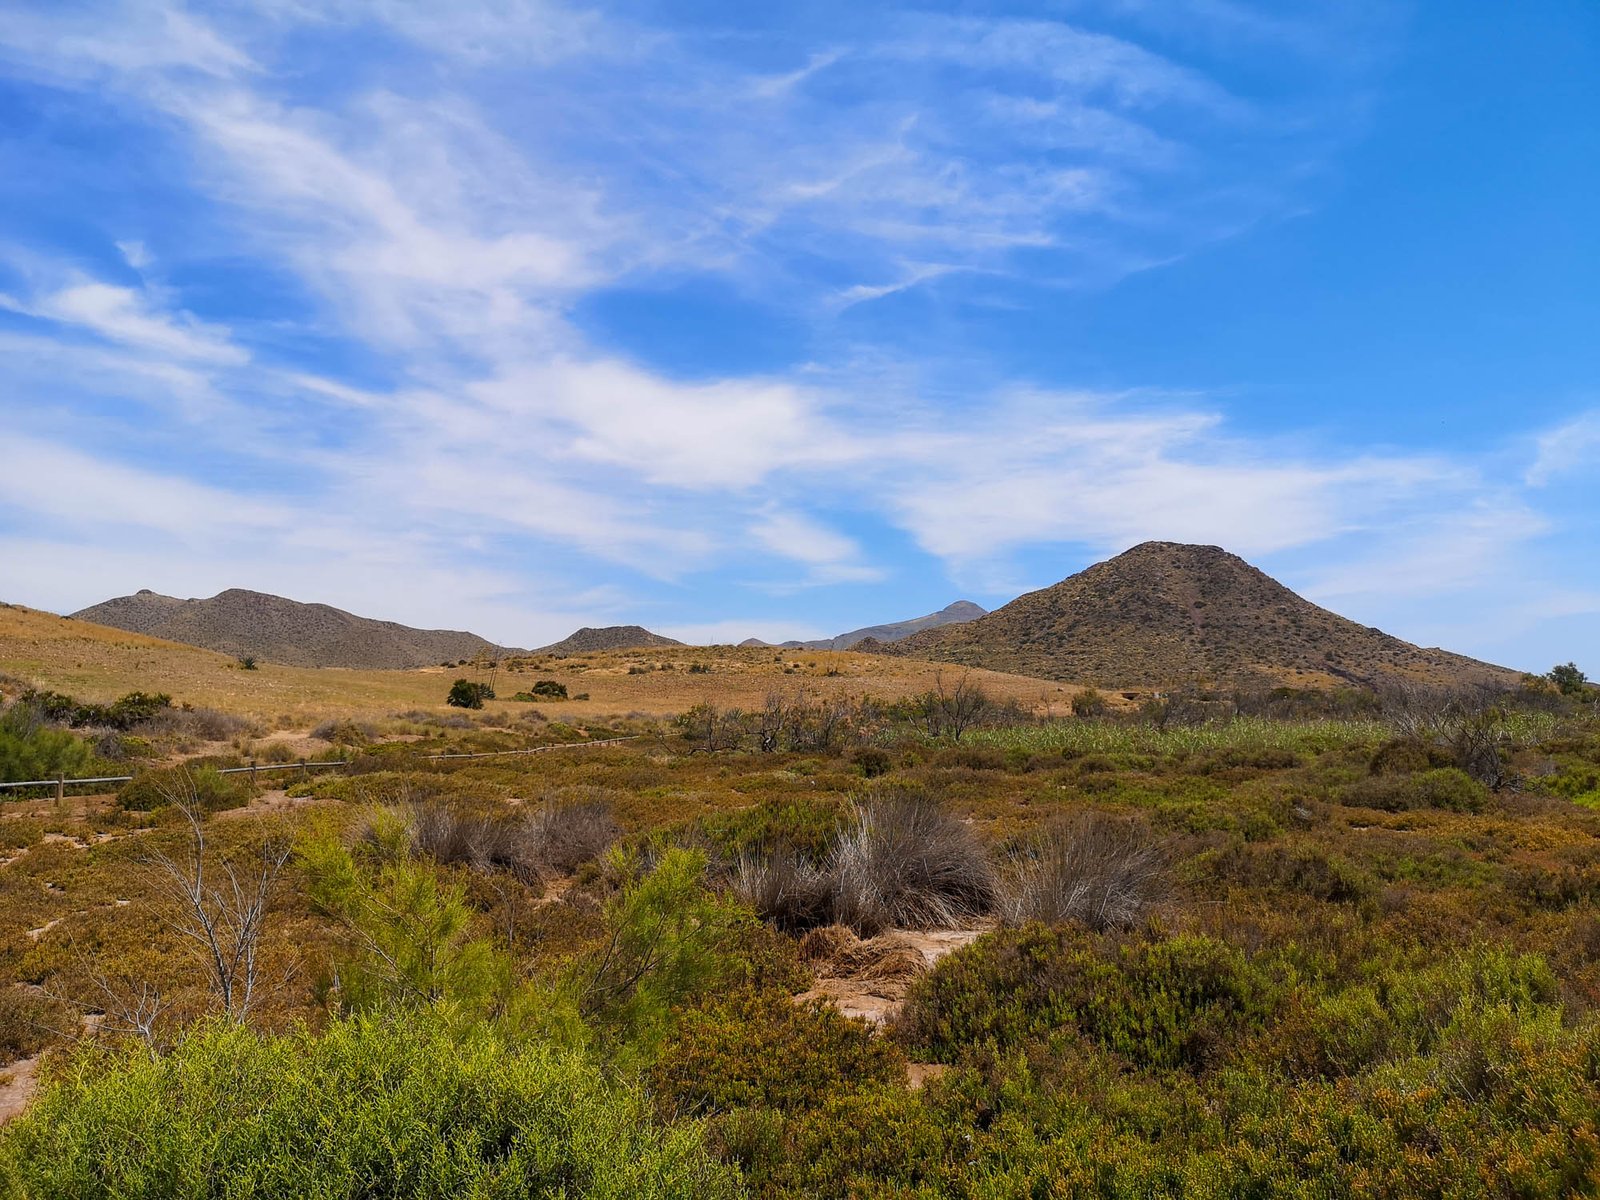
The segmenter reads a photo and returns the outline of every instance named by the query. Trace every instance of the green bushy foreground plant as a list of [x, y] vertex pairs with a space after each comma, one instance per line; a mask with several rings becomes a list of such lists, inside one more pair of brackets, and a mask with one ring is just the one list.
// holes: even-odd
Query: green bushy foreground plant
[[107, 1049], [78, 1057], [0, 1143], [0, 1177], [7, 1195], [72, 1198], [240, 1196], [318, 1198], [378, 1197], [503, 1197], [712, 1198], [738, 1195], [737, 1173], [710, 1158], [695, 1125], [654, 1125], [639, 1090], [605, 1082], [592, 1063], [569, 1052], [507, 1039], [485, 1024], [455, 1030], [426, 1010], [401, 1018], [372, 1014], [335, 1020], [320, 1034], [303, 1029], [273, 1037], [220, 1023], [198, 1027], [165, 1056]]
[[27, 705], [18, 704], [0, 714], [0, 781], [46, 780], [59, 776], [73, 777], [93, 774], [100, 765], [89, 742], [67, 731], [49, 728], [34, 709]]

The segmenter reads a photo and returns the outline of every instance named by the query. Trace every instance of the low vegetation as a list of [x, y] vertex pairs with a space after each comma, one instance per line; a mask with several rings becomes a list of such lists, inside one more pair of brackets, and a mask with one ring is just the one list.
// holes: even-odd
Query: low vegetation
[[[792, 690], [754, 706], [706, 702], [677, 721], [529, 719], [497, 709], [405, 709], [355, 722], [337, 712], [269, 735], [256, 720], [193, 753], [162, 715], [133, 730], [135, 781], [114, 798], [57, 805], [51, 795], [0, 802], [0, 1069], [38, 1055], [43, 1089], [0, 1136], [0, 1191], [23, 1196], [252, 1195], [933, 1196], [1572, 1196], [1600, 1187], [1600, 722], [1590, 697], [1548, 678], [1499, 695], [1170, 695], [1142, 708], [1083, 702], [1079, 714], [1043, 721], [986, 696], [956, 701], [950, 676], [895, 700]], [[105, 733], [14, 700], [0, 716], [0, 744], [92, 757]], [[351, 764], [268, 783], [218, 771], [282, 737], [298, 748]], [[881, 1026], [845, 1015], [860, 995], [892, 998]]]

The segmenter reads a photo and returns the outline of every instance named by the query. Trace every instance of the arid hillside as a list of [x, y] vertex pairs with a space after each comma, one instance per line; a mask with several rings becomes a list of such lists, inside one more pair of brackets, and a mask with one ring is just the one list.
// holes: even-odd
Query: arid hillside
[[560, 656], [637, 648], [683, 646], [682, 642], [657, 634], [637, 625], [602, 627], [582, 627], [564, 639], [532, 652], [536, 654]]
[[[0, 605], [0, 676], [9, 676], [16, 690], [30, 684], [102, 703], [134, 690], [166, 691], [179, 703], [213, 707], [269, 721], [286, 715], [302, 722], [329, 717], [373, 718], [413, 708], [444, 709], [444, 700], [455, 677], [488, 680], [488, 670], [436, 666], [405, 671], [308, 668], [267, 663], [246, 671], [231, 656], [18, 606]], [[702, 702], [758, 709], [770, 693], [897, 699], [968, 678], [994, 697], [1042, 713], [1066, 711], [1073, 689], [1068, 685], [979, 670], [966, 675], [943, 664], [854, 653], [670, 646], [562, 655], [533, 653], [505, 659], [494, 678], [500, 699], [488, 702], [489, 710], [515, 715], [531, 706], [508, 698], [545, 678], [564, 684], [572, 700], [539, 702], [552, 715], [575, 721], [626, 712], [668, 717]]]
[[1167, 688], [1187, 684], [1280, 683], [1304, 686], [1351, 684], [1370, 686], [1391, 679], [1442, 685], [1516, 682], [1519, 673], [1437, 649], [1424, 649], [1349, 620], [1309, 602], [1237, 556], [1216, 547], [1150, 541], [1044, 589], [1026, 594], [979, 620], [930, 630], [889, 645], [861, 648], [1059, 680], [1087, 681], [1098, 685]]
[[208, 599], [178, 599], [147, 590], [103, 602], [72, 614], [77, 619], [225, 653], [294, 666], [372, 669], [408, 669], [473, 658], [485, 652], [496, 653], [493, 644], [469, 632], [417, 629], [396, 623], [360, 617], [325, 604], [307, 603], [243, 589], [230, 589]]
[[[921, 631], [974, 620], [985, 615], [987, 610], [968, 600], [958, 600], [936, 612], [912, 619], [864, 627], [830, 638], [807, 641], [786, 641], [778, 645], [785, 648], [848, 650], [869, 639], [881, 642], [897, 641]], [[759, 646], [768, 644], [756, 639], [750, 639], [740, 645]]]

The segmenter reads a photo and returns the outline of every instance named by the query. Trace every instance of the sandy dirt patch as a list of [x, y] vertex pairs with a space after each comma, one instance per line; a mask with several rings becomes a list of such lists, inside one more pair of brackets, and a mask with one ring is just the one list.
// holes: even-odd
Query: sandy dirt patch
[[822, 1000], [846, 1015], [863, 1019], [882, 1026], [902, 1003], [913, 982], [947, 954], [970, 943], [994, 926], [988, 924], [969, 928], [923, 931], [895, 930], [864, 940], [843, 926], [831, 926], [811, 931], [800, 943], [800, 955], [816, 971], [813, 987], [798, 997], [797, 1001]]

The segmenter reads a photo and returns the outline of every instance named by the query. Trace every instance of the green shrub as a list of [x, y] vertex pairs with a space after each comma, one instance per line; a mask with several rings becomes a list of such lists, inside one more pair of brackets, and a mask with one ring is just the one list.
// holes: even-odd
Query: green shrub
[[1188, 867], [1190, 878], [1216, 876], [1251, 887], [1278, 888], [1322, 901], [1341, 904], [1364, 905], [1374, 900], [1378, 889], [1376, 879], [1345, 857], [1311, 844], [1240, 845], [1218, 852], [1199, 856]]
[[494, 699], [494, 691], [487, 684], [474, 682], [464, 679], [457, 679], [452, 686], [445, 702], [451, 706], [472, 709], [482, 709], [485, 700]]
[[224, 775], [212, 766], [188, 767], [156, 768], [141, 772], [120, 787], [117, 793], [117, 805], [127, 811], [154, 811], [176, 801], [197, 805], [207, 812], [240, 807], [248, 803], [253, 794], [253, 787], [245, 773]]
[[798, 1005], [785, 992], [742, 990], [686, 1014], [650, 1075], [660, 1105], [669, 1111], [701, 1115], [751, 1106], [786, 1111], [819, 1105], [830, 1095], [860, 1087], [897, 1082], [904, 1077], [904, 1061], [896, 1048], [874, 1034], [864, 1022], [844, 1017], [835, 1009], [818, 1004]]
[[610, 1085], [584, 1060], [532, 1044], [507, 1042], [486, 1026], [452, 1035], [446, 1023], [422, 1011], [402, 1020], [381, 1014], [333, 1021], [322, 1034], [299, 1031], [272, 1037], [221, 1024], [203, 1025], [162, 1058], [133, 1050], [92, 1049], [79, 1056], [0, 1140], [0, 1192], [40, 1197], [277, 1196], [315, 1200], [352, 1197], [661, 1197], [689, 1199], [738, 1195], [736, 1174], [710, 1160], [695, 1126], [654, 1126], [637, 1091]]
[[171, 707], [171, 696], [164, 693], [131, 692], [106, 705], [78, 701], [69, 695], [48, 691], [31, 690], [23, 694], [22, 703], [37, 709], [46, 720], [75, 727], [105, 726], [124, 731], [146, 722]]
[[896, 1036], [913, 1051], [941, 1062], [957, 1062], [968, 1048], [988, 1044], [1003, 1048], [1061, 1032], [1076, 1033], [1143, 1068], [1204, 1070], [1233, 1050], [1240, 1038], [1261, 1028], [1282, 1000], [1282, 989], [1273, 977], [1236, 948], [1208, 937], [1190, 936], [1120, 942], [1061, 927], [1054, 929], [1035, 924], [991, 934], [945, 958], [913, 987], [896, 1025]]
[[65, 1005], [39, 994], [11, 986], [0, 986], [0, 1069], [19, 1059], [33, 1056], [64, 1033], [75, 1029], [77, 1023]]
[[711, 991], [748, 982], [745, 950], [758, 923], [748, 909], [710, 893], [704, 886], [705, 857], [694, 851], [671, 849], [647, 872], [621, 851], [612, 851], [610, 869], [630, 880], [606, 905], [604, 941], [572, 963], [551, 1002], [570, 1007], [606, 1045], [627, 1054], [652, 1058], [686, 1005]]
[[1454, 766], [1423, 771], [1406, 776], [1376, 775], [1360, 781], [1344, 790], [1340, 798], [1344, 804], [1387, 811], [1399, 811], [1427, 808], [1437, 808], [1469, 813], [1482, 812], [1489, 795], [1487, 787]]
[[469, 1018], [499, 1010], [509, 1000], [511, 973], [508, 957], [484, 937], [460, 881], [445, 882], [428, 863], [410, 859], [410, 832], [398, 816], [383, 813], [373, 822], [360, 858], [332, 834], [313, 835], [302, 842], [299, 856], [308, 876], [310, 898], [321, 911], [342, 921], [351, 935], [351, 951], [340, 968], [341, 1001], [352, 1011], [420, 1008], [446, 1001]]
[[820, 859], [835, 841], [846, 815], [843, 803], [836, 799], [801, 796], [792, 798], [766, 799], [748, 808], [718, 811], [701, 818], [699, 828], [716, 852], [730, 860], [768, 855], [788, 851], [813, 859]]
[[59, 777], [86, 777], [99, 774], [101, 766], [90, 743], [77, 735], [46, 727], [31, 707], [19, 704], [0, 715], [0, 781], [44, 780]]

